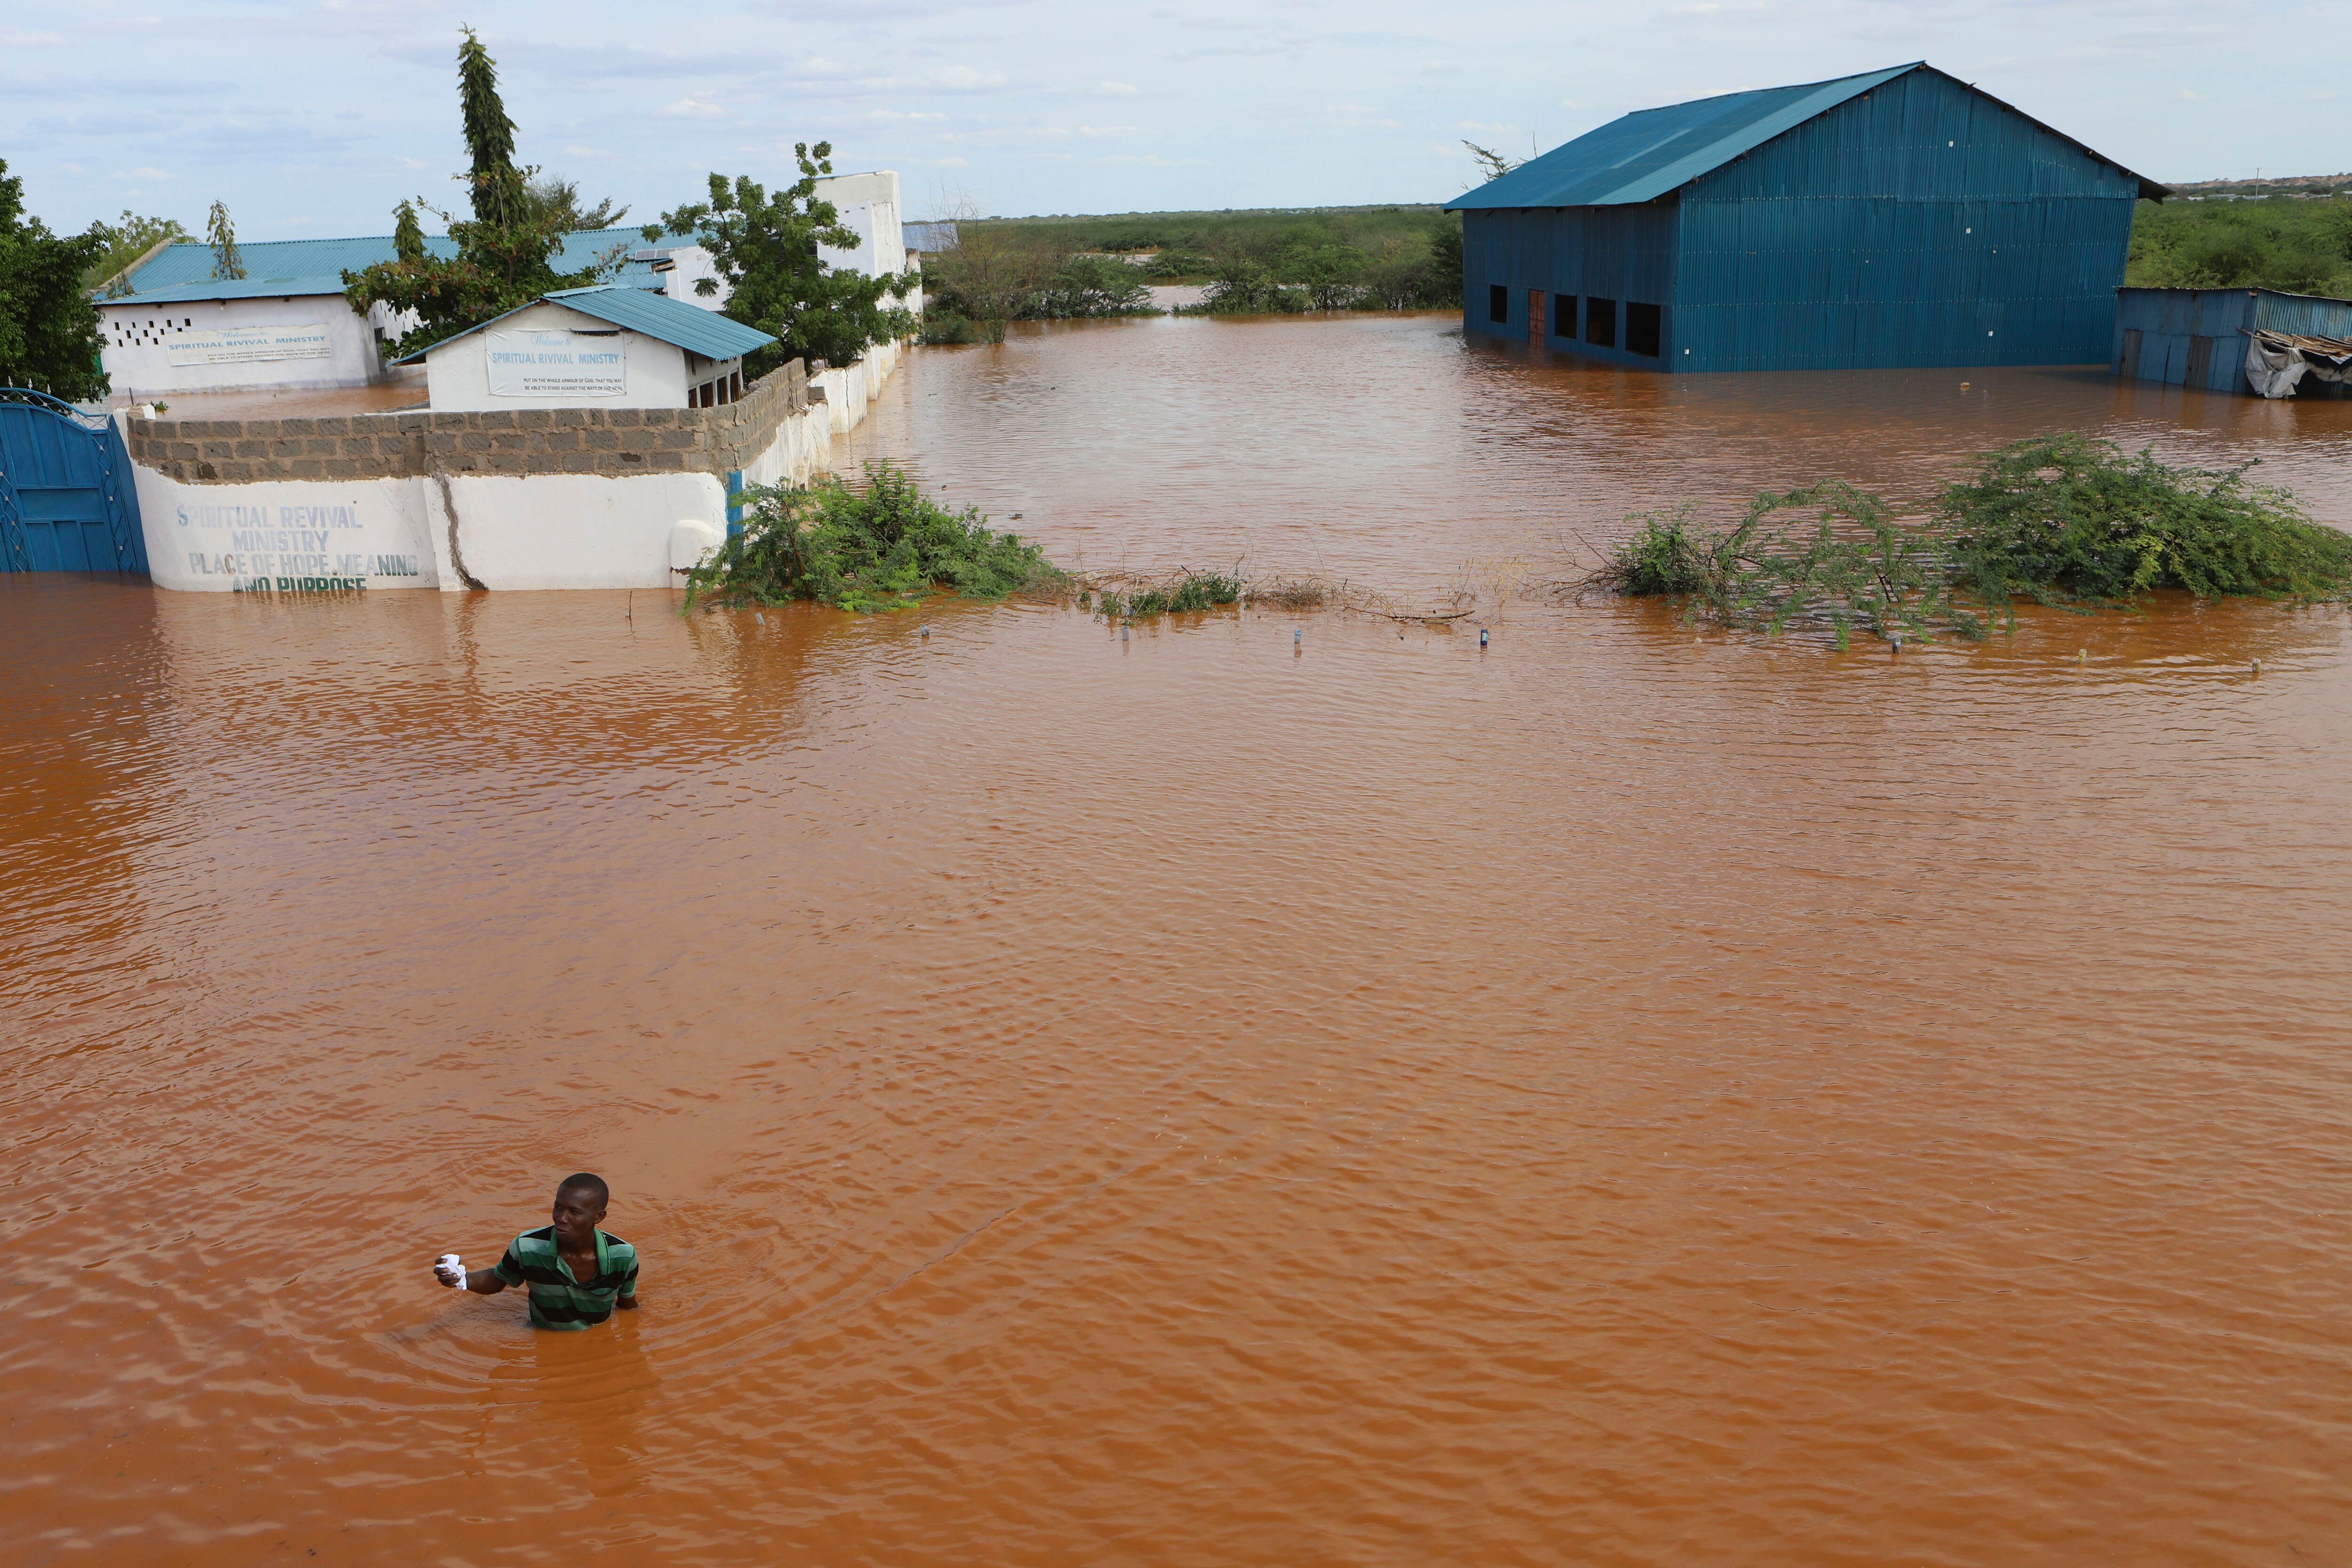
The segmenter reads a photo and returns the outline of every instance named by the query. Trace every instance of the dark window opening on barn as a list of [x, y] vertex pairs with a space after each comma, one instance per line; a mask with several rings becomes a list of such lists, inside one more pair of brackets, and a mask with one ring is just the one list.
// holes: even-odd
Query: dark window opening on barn
[[1500, 284], [1492, 284], [1489, 290], [1489, 317], [1492, 323], [1507, 323], [1508, 319], [1509, 289], [1507, 286]]
[[1628, 301], [1625, 307], [1625, 348], [1632, 353], [1650, 357], [1657, 357], [1661, 354], [1662, 309], [1658, 304]]
[[1555, 299], [1555, 318], [1552, 330], [1557, 337], [1572, 341], [1578, 336], [1578, 296], [1559, 294]]
[[1586, 301], [1586, 324], [1585, 342], [1595, 346], [1612, 347], [1616, 346], [1616, 300], [1591, 296]]

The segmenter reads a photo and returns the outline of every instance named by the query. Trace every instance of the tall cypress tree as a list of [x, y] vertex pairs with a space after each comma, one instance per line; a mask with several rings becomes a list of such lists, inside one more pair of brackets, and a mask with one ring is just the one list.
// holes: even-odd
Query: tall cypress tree
[[515, 125], [505, 110], [498, 87], [496, 65], [469, 26], [458, 55], [462, 123], [471, 159], [470, 195], [476, 221], [503, 226], [517, 217], [524, 178], [514, 163]]
[[415, 204], [404, 200], [395, 207], [394, 249], [397, 260], [404, 263], [423, 262], [428, 255]]
[[[623, 241], [582, 270], [560, 275], [553, 267], [571, 224], [572, 203], [534, 203], [528, 184], [539, 171], [514, 163], [516, 128], [499, 96], [496, 64], [469, 27], [457, 56], [461, 120], [472, 163], [468, 173], [454, 176], [467, 184], [473, 216], [463, 219], [424, 204], [403, 202], [395, 210], [394, 260], [343, 273], [346, 300], [362, 315], [379, 303], [389, 306], [396, 320], [414, 315], [415, 325], [383, 346], [387, 357], [455, 335], [556, 289], [591, 285], [617, 267], [629, 247]], [[416, 214], [421, 205], [444, 218], [457, 255], [445, 258], [428, 253]]]

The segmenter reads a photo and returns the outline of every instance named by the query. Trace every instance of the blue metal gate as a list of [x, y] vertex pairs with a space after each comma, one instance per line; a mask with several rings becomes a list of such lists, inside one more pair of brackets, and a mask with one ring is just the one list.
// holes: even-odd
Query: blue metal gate
[[149, 565], [127, 451], [112, 420], [81, 413], [64, 402], [30, 389], [0, 386], [0, 571], [149, 572]]

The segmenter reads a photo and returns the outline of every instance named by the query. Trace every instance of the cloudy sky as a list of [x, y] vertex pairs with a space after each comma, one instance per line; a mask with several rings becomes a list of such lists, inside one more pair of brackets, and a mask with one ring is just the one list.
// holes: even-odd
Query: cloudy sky
[[1398, 4], [1393, 0], [1190, 0], [1124, 6], [1114, 0], [711, 0], [710, 4], [406, 0], [83, 0], [50, 5], [0, 0], [0, 151], [36, 213], [63, 230], [132, 207], [198, 227], [211, 200], [226, 199], [247, 239], [388, 232], [393, 203], [417, 193], [446, 205], [463, 156], [453, 88], [458, 24], [475, 24], [498, 60], [523, 157], [647, 215], [695, 196], [708, 170], [784, 176], [794, 140], [831, 139], [839, 171], [897, 168], [913, 216], [961, 197], [985, 213], [1091, 212], [1445, 200], [1475, 182], [1464, 138], [1519, 153], [1555, 144], [1633, 108], [1927, 58], [2156, 179], [2335, 171], [2352, 163], [2344, 59], [2352, 6], [2259, 0], [1702, 0], [1698, 3]]

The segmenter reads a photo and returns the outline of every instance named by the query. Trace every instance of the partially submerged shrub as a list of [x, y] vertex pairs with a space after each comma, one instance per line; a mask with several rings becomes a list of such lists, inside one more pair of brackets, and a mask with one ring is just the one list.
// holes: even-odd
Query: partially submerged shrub
[[1244, 585], [1236, 574], [1197, 573], [1186, 570], [1170, 581], [1127, 589], [1106, 589], [1101, 595], [1098, 607], [1106, 616], [1133, 617], [1194, 612], [1237, 603]]
[[1629, 521], [1639, 523], [1635, 532], [1607, 558], [1591, 584], [1628, 595], [1682, 595], [1700, 593], [1705, 587], [1709, 568], [1707, 542], [1693, 533], [1692, 519], [1696, 507], [1686, 502], [1675, 509], [1637, 515]]
[[[1591, 584], [1630, 595], [1684, 596], [1695, 614], [1727, 625], [1777, 634], [1796, 622], [1823, 623], [1843, 647], [1856, 626], [1878, 637], [1929, 639], [1938, 628], [1973, 636], [1981, 629], [1977, 618], [1956, 610], [1929, 532], [1901, 523], [1880, 499], [1835, 479], [1786, 493], [1759, 495], [1732, 529], [1709, 535], [1692, 531], [1689, 508], [1651, 515], [1590, 580]], [[1810, 511], [1812, 527], [1801, 532], [1790, 531], [1775, 515], [1786, 511]]]
[[[1774, 634], [1800, 621], [1828, 626], [1843, 647], [1855, 626], [1883, 637], [1978, 637], [2020, 596], [2052, 605], [2126, 603], [2157, 588], [2180, 588], [2202, 597], [2245, 595], [2322, 599], [2352, 592], [2352, 536], [2311, 521], [2284, 491], [2245, 484], [2242, 472], [2169, 468], [2145, 451], [2128, 458], [2112, 444], [2065, 432], [2015, 443], [1978, 458], [1969, 478], [1946, 489], [1925, 522], [1903, 521], [1882, 499], [1836, 480], [1758, 499], [1729, 530], [1705, 533], [1692, 527], [1690, 507], [1648, 515], [1580, 585], [1623, 594], [1681, 596], [1695, 617]], [[1775, 513], [1811, 510], [1814, 525], [1801, 534], [1779, 525]]]
[[2247, 595], [2318, 599], [2341, 594], [2352, 580], [2352, 536], [2312, 521], [2285, 490], [2247, 484], [2244, 467], [2230, 470], [2175, 469], [2144, 451], [2128, 458], [2113, 444], [2067, 431], [2016, 443], [1978, 458], [1969, 478], [1947, 489], [1935, 505], [1935, 519], [1971, 590], [1991, 602], [2021, 595], [2043, 600], [2126, 601], [2154, 589], [2179, 587], [2200, 597]]
[[698, 596], [734, 605], [812, 600], [846, 610], [869, 611], [909, 605], [936, 592], [992, 600], [1020, 590], [1058, 590], [1068, 579], [1039, 549], [1013, 534], [993, 532], [975, 508], [954, 513], [929, 500], [904, 471], [885, 463], [867, 466], [862, 489], [831, 476], [806, 489], [757, 488], [744, 492], [745, 527], [688, 575], [688, 605]]
[[925, 345], [957, 345], [971, 343], [980, 340], [982, 333], [969, 319], [949, 309], [935, 309], [925, 313], [919, 341]]

